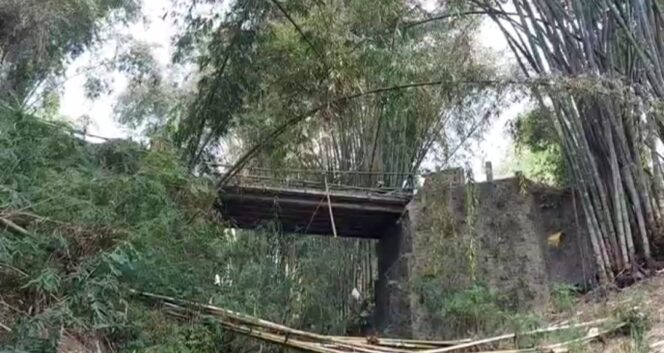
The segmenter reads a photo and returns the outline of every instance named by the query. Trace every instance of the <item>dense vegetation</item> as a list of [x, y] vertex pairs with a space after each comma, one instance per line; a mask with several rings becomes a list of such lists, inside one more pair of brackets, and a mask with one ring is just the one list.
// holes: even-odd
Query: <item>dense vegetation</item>
[[663, 91], [661, 78], [663, 53], [660, 39], [663, 29], [661, 1], [616, 2], [608, 1], [571, 1], [565, 4], [554, 1], [533, 2], [516, 0], [510, 2], [516, 12], [508, 15], [502, 3], [491, 1], [473, 1], [481, 8], [491, 13], [491, 17], [501, 28], [525, 76], [542, 80], [531, 86], [533, 96], [549, 113], [572, 180], [579, 191], [589, 233], [602, 282], [609, 283], [621, 271], [637, 272], [643, 264], [654, 267], [657, 242], [661, 242], [659, 202], [661, 195], [661, 169], [657, 147], [661, 140], [661, 102]]
[[[130, 0], [0, 0], [0, 311], [0, 342], [7, 351], [52, 351], [64, 335], [84, 341], [98, 341], [122, 351], [183, 351], [252, 350], [255, 343], [221, 332], [215, 325], [169, 321], [159, 311], [128, 298], [126, 289], [133, 288], [213, 303], [313, 331], [342, 334], [352, 325], [346, 296], [359, 284], [372, 282], [371, 243], [288, 236], [269, 224], [249, 237], [224, 227], [213, 210], [215, 161], [231, 162], [227, 177], [247, 166], [406, 173], [419, 172], [425, 160], [444, 168], [468, 140], [478, 136], [506, 106], [507, 98], [527, 96], [536, 106], [512, 122], [518, 158], [528, 175], [545, 182], [573, 187], [578, 193], [602, 283], [610, 283], [616, 274], [645, 274], [656, 267], [663, 242], [661, 216], [662, 170], [658, 148], [662, 143], [663, 44], [664, 20], [661, 0], [623, 1], [491, 0], [439, 1], [434, 11], [426, 11], [418, 1], [377, 1], [237, 0], [224, 7], [221, 1], [171, 0], [171, 10], [164, 15], [177, 30], [170, 66], [161, 68], [148, 44], [118, 34], [117, 27], [139, 19], [141, 2]], [[123, 73], [129, 82], [114, 108], [118, 121], [137, 130], [144, 144], [118, 140], [92, 145], [80, 131], [61, 121], [58, 111], [65, 70], [73, 60], [111, 37], [119, 44], [114, 55], [84, 70], [86, 97], [97, 100], [110, 92], [110, 73]], [[416, 278], [411, 289], [426, 292], [432, 310], [458, 324], [458, 332], [489, 330], [508, 315], [500, 299], [470, 273], [472, 281], [458, 292], [445, 291], [437, 282]], [[484, 19], [495, 22], [517, 60], [506, 78], [496, 67], [493, 56], [477, 47], [475, 35]], [[462, 263], [475, 253], [465, 243], [451, 257]], [[362, 297], [371, 298], [370, 285], [364, 286]]]
[[[321, 332], [344, 333], [347, 325], [345, 297], [336, 293], [350, 293], [350, 282], [343, 280], [355, 274], [351, 257], [367, 252], [369, 244], [312, 238], [277, 236], [267, 227], [260, 236], [243, 236], [227, 230], [215, 219], [210, 207], [215, 193], [208, 179], [190, 177], [170, 149], [155, 151], [130, 142], [111, 142], [100, 145], [90, 145], [75, 137], [70, 127], [17, 112], [2, 111], [0, 161], [4, 167], [0, 172], [0, 275], [0, 322], [14, 328], [1, 339], [8, 351], [50, 351], [63, 334], [86, 338], [108, 339], [118, 348], [134, 351], [213, 351], [216, 344], [233, 345], [232, 339], [222, 334], [213, 326], [171, 324], [157, 312], [149, 312], [138, 302], [129, 299], [125, 289], [131, 288], [196, 299]], [[221, 283], [215, 284], [215, 275], [220, 275]]]
[[0, 98], [5, 103], [23, 104], [53, 100], [52, 94], [57, 92], [57, 77], [63, 74], [68, 59], [80, 55], [97, 39], [101, 28], [109, 22], [122, 22], [132, 19], [138, 11], [138, 3], [133, 0], [90, 1], [72, 0], [60, 0], [44, 2], [37, 0], [5, 0], [0, 3]]
[[[488, 119], [499, 111], [496, 102], [503, 92], [483, 81], [493, 70], [492, 59], [473, 53], [473, 33], [480, 23], [476, 19], [468, 18], [436, 24], [435, 31], [410, 28], [410, 22], [427, 14], [414, 4], [401, 1], [385, 1], [374, 3], [331, 1], [309, 6], [307, 1], [239, 1], [234, 3], [227, 15], [220, 18], [191, 13], [184, 32], [179, 35], [175, 60], [179, 63], [195, 62], [200, 69], [196, 91], [179, 96], [185, 108], [169, 110], [174, 142], [182, 148], [191, 167], [232, 154], [239, 162], [237, 166], [251, 164], [266, 167], [285, 167], [343, 170], [365, 170], [408, 173], [417, 171], [428, 152], [435, 147], [440, 151], [439, 158], [444, 159], [464, 140], [487, 125]], [[147, 106], [169, 95], [168, 91], [163, 94], [137, 95], [131, 102], [137, 106]], [[463, 10], [463, 2], [450, 2], [450, 10]], [[134, 115], [126, 120], [140, 121], [146, 116]], [[425, 81], [430, 83], [404, 87], [400, 85]], [[158, 86], [151, 91], [164, 91]]]
[[517, 169], [522, 171], [528, 178], [540, 182], [565, 187], [570, 185], [569, 174], [566, 167], [559, 140], [549, 112], [543, 109], [534, 109], [518, 116], [511, 124], [511, 133], [514, 139], [516, 153]]

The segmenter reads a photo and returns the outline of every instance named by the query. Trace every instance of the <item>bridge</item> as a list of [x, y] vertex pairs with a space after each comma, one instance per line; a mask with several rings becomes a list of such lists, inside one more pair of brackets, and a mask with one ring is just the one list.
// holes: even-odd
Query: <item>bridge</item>
[[[414, 195], [417, 179], [416, 175], [401, 173], [381, 173], [354, 171], [276, 170], [257, 168], [246, 168], [228, 180], [219, 189], [216, 206], [224, 220], [234, 227], [246, 229], [255, 229], [269, 223], [275, 224], [283, 232], [378, 240], [376, 251], [377, 280], [369, 285], [373, 288], [375, 305], [374, 320], [377, 329], [384, 333], [407, 334], [409, 311], [409, 304], [395, 283], [407, 277], [407, 264], [402, 260], [402, 255], [409, 252], [410, 246], [406, 238], [410, 231], [410, 219], [406, 211], [407, 207]], [[451, 183], [464, 183], [463, 169], [455, 168], [442, 173], [447, 174]]]
[[395, 224], [405, 211], [406, 206], [413, 196], [415, 184], [415, 176], [411, 174], [397, 173], [381, 173], [354, 171], [288, 170], [276, 170], [257, 168], [244, 169], [242, 174], [237, 175], [219, 189], [217, 207], [226, 221], [238, 228], [253, 229], [274, 221], [283, 232], [361, 238], [380, 239], [391, 225]]

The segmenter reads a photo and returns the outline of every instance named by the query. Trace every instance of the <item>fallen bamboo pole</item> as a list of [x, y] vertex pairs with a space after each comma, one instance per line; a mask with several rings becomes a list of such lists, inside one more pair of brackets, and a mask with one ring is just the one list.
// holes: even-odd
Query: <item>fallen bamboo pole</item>
[[[410, 351], [399, 350], [362, 343], [329, 343], [329, 344], [304, 341], [293, 338], [287, 334], [285, 335], [272, 332], [272, 333], [263, 331], [263, 328], [246, 326], [235, 324], [225, 321], [219, 321], [222, 326], [236, 332], [244, 334], [251, 337], [267, 340], [278, 344], [295, 348], [308, 349], [313, 352], [322, 353], [321, 347], [337, 352], [341, 349], [350, 350], [351, 352], [370, 353], [383, 353], [400, 352], [410, 353]], [[166, 303], [172, 309], [186, 312], [186, 308], [172, 304]], [[179, 317], [183, 317], [185, 315], [172, 313]]]
[[312, 339], [326, 339], [329, 337], [305, 331], [294, 329], [289, 327], [243, 314], [210, 305], [202, 304], [157, 294], [137, 291], [130, 289], [131, 293], [142, 296], [188, 307], [205, 310], [229, 317], [229, 318], [248, 323], [255, 326], [264, 326], [272, 329], [279, 330], [290, 333], [290, 334], [299, 335]]
[[[267, 328], [284, 333], [284, 336], [297, 337], [302, 337], [323, 343], [338, 345], [349, 345], [345, 341], [336, 339], [331, 336], [322, 335], [295, 329], [282, 325], [243, 314], [238, 313], [225, 309], [213, 306], [170, 297], [151, 293], [137, 291], [130, 288], [132, 294], [143, 296], [148, 298], [157, 299], [161, 301], [173, 304], [178, 304], [186, 307], [190, 307], [210, 313], [214, 316], [221, 315], [253, 326]], [[356, 343], [354, 344], [356, 351], [360, 351], [364, 349], [378, 347], [374, 345]], [[410, 353], [411, 351], [392, 348], [390, 349], [383, 349], [382, 352], [393, 353]]]
[[132, 294], [138, 295], [161, 302], [177, 312], [169, 312], [180, 318], [202, 314], [215, 317], [222, 326], [232, 331], [269, 342], [306, 351], [317, 353], [346, 353], [350, 352], [367, 353], [442, 353], [466, 351], [470, 348], [476, 350], [480, 347], [519, 337], [583, 328], [594, 327], [613, 323], [609, 328], [592, 330], [585, 336], [575, 339], [558, 343], [529, 348], [520, 349], [484, 351], [487, 353], [515, 353], [558, 352], [563, 351], [570, 345], [580, 343], [587, 343], [597, 338], [612, 332], [626, 325], [626, 323], [617, 323], [608, 318], [601, 319], [575, 324], [555, 325], [518, 334], [514, 333], [476, 340], [442, 341], [410, 340], [406, 339], [349, 337], [329, 336], [299, 330], [275, 323], [210, 305], [202, 304], [161, 295], [130, 290]]
[[32, 235], [29, 231], [10, 220], [6, 218], [2, 217], [0, 217], [0, 223], [4, 224], [6, 228], [7, 228], [12, 231], [21, 235], [28, 236]]
[[574, 325], [574, 324], [555, 326], [533, 330], [518, 334], [517, 333], [513, 333], [477, 340], [453, 346], [422, 351], [422, 353], [440, 353], [453, 352], [472, 347], [494, 343], [510, 339], [514, 339], [518, 336], [522, 337], [525, 336], [529, 336], [539, 334], [555, 332], [564, 330], [580, 328], [605, 324], [611, 320], [604, 318]]
[[230, 323], [222, 323], [223, 326], [228, 328], [233, 331], [257, 338], [272, 342], [277, 344], [295, 348], [298, 348], [317, 353], [344, 353], [344, 351], [326, 347], [320, 344], [303, 341], [285, 336], [254, 330], [250, 328]]
[[[236, 332], [244, 334], [251, 337], [262, 339], [282, 345], [295, 348], [306, 349], [310, 351], [319, 353], [332, 352], [347, 352], [339, 349], [345, 349], [353, 352], [368, 353], [383, 353], [392, 351], [387, 351], [381, 347], [373, 346], [369, 347], [365, 344], [354, 344], [334, 343], [326, 344], [299, 340], [296, 338], [292, 338], [288, 335], [266, 332], [259, 328], [240, 325], [224, 321], [219, 321], [222, 326]], [[186, 308], [171, 304], [168, 305], [173, 309], [177, 309], [181, 311], [186, 311]], [[176, 315], [181, 317], [181, 314]]]
[[[344, 353], [343, 351], [335, 350], [316, 343], [299, 340], [296, 338], [292, 338], [287, 335], [282, 335], [274, 333], [266, 332], [259, 328], [236, 324], [226, 321], [219, 321], [220, 325], [232, 331], [251, 337], [257, 338], [284, 346], [303, 349], [317, 353]], [[164, 303], [173, 311], [169, 311], [168, 314], [181, 318], [187, 317], [187, 315], [180, 312], [189, 313], [190, 317], [192, 313], [184, 307], [169, 303]], [[197, 315], [200, 313], [194, 313]]]
[[477, 352], [475, 353], [550, 353], [567, 352], [566, 348], [578, 343], [588, 343], [597, 338], [608, 334], [617, 330], [626, 325], [626, 323], [620, 323], [610, 328], [591, 334], [578, 338], [554, 344], [528, 348], [518, 349], [485, 351]]
[[[467, 338], [460, 340], [454, 340], [446, 341], [442, 340], [438, 341], [434, 340], [430, 341], [424, 340], [411, 339], [389, 338], [378, 338], [379, 345], [384, 346], [388, 346], [404, 344], [420, 345], [424, 345], [436, 347], [445, 347], [454, 346], [459, 344], [471, 342], [471, 339]], [[329, 336], [336, 339], [351, 341], [361, 341], [366, 342], [368, 338], [357, 336]]]
[[[394, 348], [417, 349], [433, 349], [442, 346], [431, 345], [427, 344], [413, 343], [393, 341], [386, 341], [383, 339], [375, 338], [371, 340], [374, 345], [380, 346], [384, 348]], [[357, 344], [365, 343], [370, 341], [370, 339], [361, 337], [354, 337], [347, 339], [343, 338], [343, 336], [335, 336], [335, 339]]]

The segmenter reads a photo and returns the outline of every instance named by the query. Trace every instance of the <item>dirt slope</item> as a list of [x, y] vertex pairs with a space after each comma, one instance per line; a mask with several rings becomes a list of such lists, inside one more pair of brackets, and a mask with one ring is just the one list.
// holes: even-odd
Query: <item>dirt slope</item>
[[640, 351], [636, 346], [638, 332], [625, 332], [625, 334], [609, 338], [588, 348], [589, 352], [623, 353], [630, 352], [647, 352], [664, 353], [664, 271], [655, 276], [626, 288], [618, 290], [613, 290], [603, 293], [593, 292], [582, 297], [572, 311], [565, 314], [552, 315], [553, 321], [564, 321], [573, 317], [580, 321], [612, 315], [622, 312], [626, 312], [634, 308], [646, 316], [647, 327], [644, 333], [644, 343]]

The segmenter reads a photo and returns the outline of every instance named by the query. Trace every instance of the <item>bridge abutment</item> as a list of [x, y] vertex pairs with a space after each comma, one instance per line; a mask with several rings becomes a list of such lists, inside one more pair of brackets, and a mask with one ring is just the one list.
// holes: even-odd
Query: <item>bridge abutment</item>
[[378, 274], [378, 279], [375, 290], [375, 300], [376, 304], [375, 319], [377, 329], [382, 336], [412, 338], [412, 326], [409, 290], [409, 267], [408, 263], [411, 250], [410, 219], [407, 212], [397, 223], [390, 225], [380, 239], [377, 246]]
[[[446, 295], [484, 287], [507, 298], [511, 307], [545, 307], [552, 283], [564, 283], [585, 286], [593, 283], [594, 269], [582, 212], [577, 207], [572, 190], [557, 190], [530, 183], [520, 177], [473, 184], [464, 184], [463, 170], [454, 170], [452, 174], [446, 172], [430, 174], [416, 195], [372, 190], [326, 190], [307, 187], [289, 188], [253, 185], [228, 185], [221, 189], [217, 205], [224, 219], [237, 228], [255, 229], [265, 222], [278, 221], [281, 231], [291, 233], [328, 235], [379, 240], [377, 247], [378, 277], [374, 284], [375, 306], [374, 326], [383, 337], [452, 338], [456, 332], [465, 333], [465, 328], [455, 326], [455, 321], [441, 316], [439, 308], [446, 303]], [[443, 292], [429, 295], [422, 289], [429, 288], [443, 288]]]

